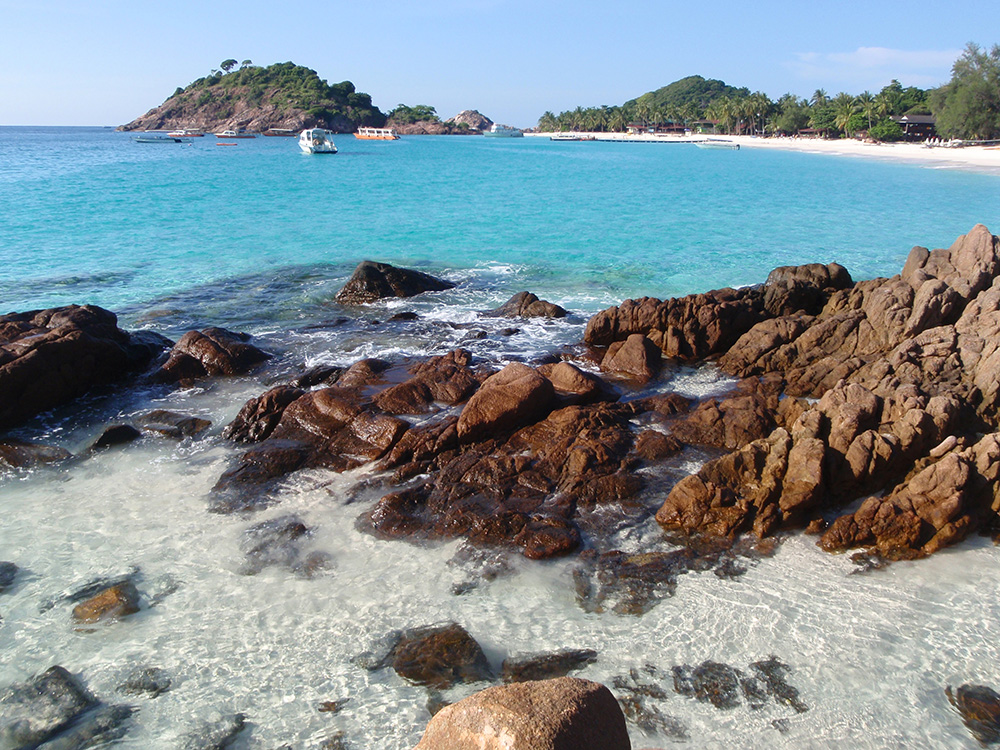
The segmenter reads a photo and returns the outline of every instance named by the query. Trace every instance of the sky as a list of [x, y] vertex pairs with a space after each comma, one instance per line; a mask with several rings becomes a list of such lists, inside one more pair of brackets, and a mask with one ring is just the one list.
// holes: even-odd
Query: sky
[[592, 0], [374, 0], [285, 2], [250, 0], [232, 2], [76, 0], [0, 0], [0, 125], [121, 125], [159, 105], [176, 90], [207, 74], [229, 58], [261, 65], [290, 61], [313, 69], [331, 84], [349, 79], [385, 113], [399, 104], [433, 106], [443, 119], [474, 108], [493, 120], [521, 127], [533, 126], [545, 111], [559, 112], [581, 106], [616, 105], [695, 73], [777, 97], [788, 92], [807, 98], [820, 87], [830, 94], [876, 92], [895, 77], [905, 86], [932, 87], [948, 82], [952, 65], [969, 41], [989, 48], [1000, 41], [1000, 2], [928, 2], [924, 1], [824, 3], [763, 0], [713, 3]]

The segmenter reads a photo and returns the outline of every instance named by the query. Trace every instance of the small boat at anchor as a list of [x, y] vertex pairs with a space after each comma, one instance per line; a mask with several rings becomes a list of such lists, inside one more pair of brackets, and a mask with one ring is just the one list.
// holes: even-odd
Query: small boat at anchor
[[269, 128], [263, 132], [263, 135], [269, 137], [294, 137], [299, 132], [293, 129], [277, 128]]
[[704, 149], [727, 150], [740, 150], [740, 144], [723, 140], [706, 140], [704, 141], [698, 141], [694, 144], [699, 148]]
[[389, 128], [359, 127], [356, 133], [354, 134], [355, 138], [363, 140], [395, 140], [399, 139], [399, 135], [394, 130]]
[[489, 137], [523, 137], [523, 131], [517, 128], [511, 126], [499, 124], [493, 124], [489, 131], [485, 131], [482, 135]]
[[550, 141], [595, 141], [597, 137], [573, 133], [559, 133], [550, 136]]
[[183, 143], [182, 139], [175, 137], [159, 135], [154, 135], [142, 134], [144, 135], [133, 136], [132, 140], [137, 143], [152, 144]]
[[204, 137], [205, 133], [202, 131], [193, 129], [176, 129], [166, 134], [170, 137], [177, 138], [185, 138]]
[[226, 130], [215, 134], [216, 138], [229, 139], [251, 139], [256, 137], [255, 134], [242, 131]]
[[298, 143], [303, 152], [310, 154], [333, 154], [337, 153], [337, 148], [332, 140], [333, 132], [320, 128], [314, 128], [302, 131], [299, 137]]

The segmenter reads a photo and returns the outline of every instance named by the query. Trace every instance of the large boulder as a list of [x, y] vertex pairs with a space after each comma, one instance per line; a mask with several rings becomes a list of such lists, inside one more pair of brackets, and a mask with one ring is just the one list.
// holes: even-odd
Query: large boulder
[[387, 298], [404, 298], [431, 291], [441, 291], [453, 288], [455, 284], [421, 272], [366, 260], [359, 264], [351, 277], [337, 295], [337, 300], [342, 303], [355, 305], [368, 303]]
[[451, 688], [454, 684], [493, 680], [493, 671], [480, 645], [466, 630], [456, 623], [450, 623], [445, 625], [416, 628], [400, 633], [398, 639], [381, 665], [390, 666], [402, 677], [416, 684], [441, 689]]
[[485, 314], [490, 316], [501, 317], [520, 317], [531, 318], [535, 317], [554, 318], [566, 317], [567, 313], [565, 309], [558, 305], [540, 299], [532, 293], [524, 291], [513, 295], [505, 304]]
[[630, 750], [631, 745], [622, 711], [612, 692], [598, 683], [574, 678], [565, 677], [551, 680], [524, 682], [489, 688], [441, 710], [429, 723], [416, 750]]
[[144, 368], [161, 352], [170, 346], [170, 341], [154, 335], [133, 335], [117, 327], [117, 316], [109, 311], [92, 305], [71, 306], [0, 316], [0, 394], [0, 429], [17, 425], [30, 417], [81, 396], [93, 387], [112, 383]]
[[33, 748], [62, 732], [81, 715], [98, 705], [96, 698], [71, 674], [61, 666], [54, 666], [24, 683], [15, 684], [0, 690], [0, 713], [4, 721], [0, 728], [0, 748]]
[[551, 382], [531, 367], [517, 362], [510, 364], [486, 380], [465, 406], [459, 419], [457, 427], [459, 437], [464, 440], [471, 441], [504, 434], [536, 421], [545, 416], [555, 403], [555, 393]]
[[161, 382], [177, 382], [208, 376], [231, 376], [245, 373], [271, 356], [248, 343], [248, 334], [238, 333], [211, 326], [201, 331], [188, 331], [174, 346], [167, 361], [156, 374], [156, 379]]

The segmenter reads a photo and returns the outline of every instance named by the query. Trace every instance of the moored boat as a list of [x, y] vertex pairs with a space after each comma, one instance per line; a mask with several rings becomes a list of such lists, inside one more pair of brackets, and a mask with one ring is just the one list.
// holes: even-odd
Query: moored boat
[[490, 137], [523, 137], [523, 131], [517, 128], [511, 126], [498, 124], [493, 124], [489, 131], [485, 131], [482, 135]]
[[594, 141], [597, 139], [593, 136], [589, 136], [576, 133], [560, 133], [550, 136], [550, 140], [555, 141]]
[[184, 129], [180, 128], [169, 132], [167, 135], [170, 137], [179, 138], [183, 138], [204, 137], [205, 133], [202, 131], [194, 129]]
[[355, 134], [355, 138], [365, 140], [395, 140], [400, 139], [398, 135], [393, 129], [389, 128], [359, 127]]
[[730, 141], [720, 140], [708, 140], [695, 142], [695, 144], [698, 148], [705, 149], [732, 150], [739, 150], [739, 144]]
[[333, 132], [320, 128], [313, 128], [304, 131], [300, 134], [298, 142], [300, 147], [305, 153], [314, 154], [326, 153], [333, 154], [337, 153], [337, 148], [332, 140]]
[[251, 139], [256, 137], [255, 134], [242, 131], [237, 131], [229, 129], [231, 130], [225, 130], [214, 134], [218, 138], [233, 139]]
[[183, 141], [177, 137], [158, 135], [154, 135], [142, 134], [144, 135], [133, 136], [132, 141], [139, 143], [154, 144], [177, 143], [182, 143]]
[[293, 129], [277, 128], [269, 128], [263, 132], [263, 136], [274, 137], [294, 137], [299, 132]]

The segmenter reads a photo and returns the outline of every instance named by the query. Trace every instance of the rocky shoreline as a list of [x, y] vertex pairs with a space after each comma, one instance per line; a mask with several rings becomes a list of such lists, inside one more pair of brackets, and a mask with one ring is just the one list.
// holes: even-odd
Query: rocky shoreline
[[[372, 464], [380, 499], [358, 517], [358, 528], [387, 540], [465, 539], [484, 577], [504, 574], [488, 561], [491, 550], [518, 552], [529, 560], [577, 555], [577, 598], [583, 609], [639, 616], [672, 591], [678, 576], [697, 569], [738, 577], [748, 561], [770, 554], [781, 534], [800, 529], [819, 536], [819, 545], [830, 552], [857, 550], [867, 565], [924, 557], [978, 533], [1000, 532], [1000, 240], [979, 224], [947, 249], [913, 248], [899, 276], [855, 282], [838, 264], [777, 268], [760, 287], [718, 290], [671, 300], [631, 299], [590, 318], [581, 349], [543, 363], [512, 363], [496, 372], [461, 349], [413, 363], [364, 359], [348, 367], [304, 371], [248, 401], [223, 434], [243, 449], [209, 494], [209, 511], [249, 513], [281, 502], [276, 489], [283, 478], [306, 468], [340, 471]], [[121, 331], [113, 313], [89, 305], [0, 316], [0, 428], [6, 429], [93, 390], [141, 382], [170, 386], [253, 371], [269, 358], [244, 335], [218, 328], [191, 331], [175, 343], [153, 334]], [[274, 519], [246, 536], [247, 572], [279, 564], [306, 575], [323, 567], [322, 555], [300, 558], [295, 541], [310, 530], [295, 516]], [[651, 382], [677, 362], [710, 362], [740, 382], [731, 393], [695, 403], [673, 392], [635, 397], [632, 384]], [[366, 262], [337, 297], [345, 306], [441, 288], [431, 276]], [[102, 445], [126, 442], [142, 434], [191, 435], [206, 427], [183, 415], [151, 412], [136, 424], [109, 424]], [[690, 446], [708, 447], [717, 456], [667, 488], [651, 487], [646, 472]], [[71, 458], [64, 448], [0, 438], [0, 467], [24, 468]], [[647, 521], [655, 514], [671, 549], [632, 554], [614, 547], [614, 529]], [[135, 588], [101, 589], [82, 622], [127, 616], [136, 605]], [[559, 307], [523, 292], [490, 314], [515, 318], [565, 316]], [[962, 686], [952, 704], [997, 718], [979, 686]], [[619, 701], [631, 721], [653, 721], [648, 706], [631, 706], [619, 688]], [[703, 673], [739, 687], [745, 674], [702, 665]], [[776, 681], [767, 689], [743, 686], [744, 696], [791, 694]], [[589, 707], [592, 698], [570, 697], [580, 686], [562, 686], [555, 692]], [[420, 747], [465, 747], [449, 738]], [[607, 718], [609, 709], [598, 697], [596, 713]], [[553, 742], [523, 747], [584, 747]]]

